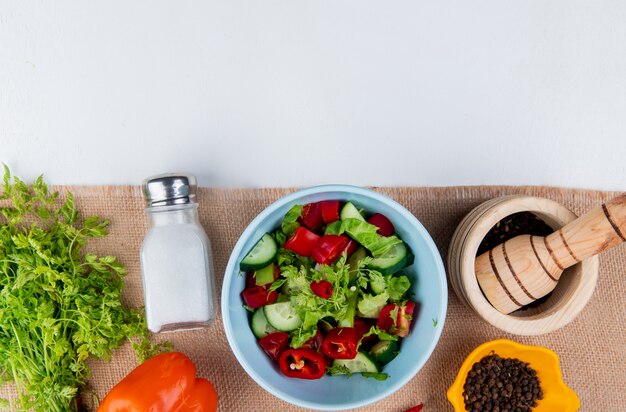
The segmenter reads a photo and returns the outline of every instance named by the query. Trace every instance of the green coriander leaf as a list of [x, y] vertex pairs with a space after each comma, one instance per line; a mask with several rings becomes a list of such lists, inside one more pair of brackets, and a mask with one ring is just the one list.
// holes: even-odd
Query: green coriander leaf
[[288, 237], [291, 237], [299, 225], [298, 220], [301, 216], [303, 205], [294, 205], [286, 214], [282, 221], [281, 228], [282, 232]]
[[387, 380], [390, 376], [388, 374], [384, 373], [367, 372], [363, 372], [360, 374], [364, 377], [368, 378], [372, 378], [376, 380], [381, 381]]

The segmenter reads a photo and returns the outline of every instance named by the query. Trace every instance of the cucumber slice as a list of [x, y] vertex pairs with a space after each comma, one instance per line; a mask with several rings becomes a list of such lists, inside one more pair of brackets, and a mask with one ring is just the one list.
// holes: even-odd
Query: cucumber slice
[[272, 283], [274, 280], [274, 276], [275, 266], [272, 262], [271, 264], [263, 268], [256, 271], [255, 274], [255, 284], [258, 286], [263, 286]]
[[386, 365], [388, 363], [396, 357], [398, 353], [398, 345], [396, 341], [391, 340], [389, 341], [381, 341], [375, 344], [371, 349], [369, 353], [376, 361], [382, 365]]
[[266, 233], [253, 247], [243, 259], [240, 263], [240, 270], [244, 272], [258, 270], [264, 268], [274, 261], [277, 253], [277, 246], [275, 241], [269, 233]]
[[349, 271], [350, 281], [353, 280], [357, 273], [356, 269], [359, 261], [367, 257], [367, 251], [361, 246], [359, 246], [346, 261], [350, 268]]
[[255, 311], [252, 317], [251, 322], [251, 328], [254, 334], [257, 339], [261, 339], [269, 334], [278, 331], [270, 325], [265, 317], [264, 312], [262, 308]]
[[351, 202], [347, 202], [343, 207], [340, 213], [340, 219], [343, 220], [351, 218], [358, 219], [358, 220], [365, 221], [364, 217], [361, 214], [355, 206]]
[[280, 331], [289, 332], [298, 328], [302, 323], [302, 321], [291, 304], [291, 302], [282, 302], [278, 303], [270, 304], [263, 307], [265, 317], [270, 325]]
[[364, 372], [377, 373], [381, 372], [381, 369], [374, 359], [372, 359], [366, 352], [359, 351], [354, 359], [348, 359], [342, 360], [338, 359], [334, 360], [332, 366], [334, 367], [338, 366], [342, 366], [346, 368], [351, 373], [360, 373]]
[[378, 271], [385, 275], [392, 274], [398, 271], [404, 267], [406, 263], [408, 254], [408, 249], [404, 243], [400, 243], [393, 246], [388, 252], [381, 256], [372, 260], [368, 266], [370, 268]]

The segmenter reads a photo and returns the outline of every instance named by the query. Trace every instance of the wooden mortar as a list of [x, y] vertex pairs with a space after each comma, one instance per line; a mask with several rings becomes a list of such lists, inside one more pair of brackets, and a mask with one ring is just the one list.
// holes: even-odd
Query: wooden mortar
[[508, 314], [546, 295], [554, 289], [564, 270], [589, 257], [594, 256], [626, 241], [626, 194], [622, 194], [570, 223], [546, 237], [523, 235], [511, 239], [478, 257], [475, 264], [475, 273], [482, 290], [493, 306], [501, 312]]

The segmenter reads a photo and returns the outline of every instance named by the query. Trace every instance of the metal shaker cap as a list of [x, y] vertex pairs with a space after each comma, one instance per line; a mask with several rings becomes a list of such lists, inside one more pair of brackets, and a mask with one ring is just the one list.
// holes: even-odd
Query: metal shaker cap
[[196, 203], [196, 195], [197, 183], [194, 175], [187, 173], [167, 173], [149, 177], [143, 181], [143, 189], [147, 204], [147, 206], [162, 206], [193, 203]]

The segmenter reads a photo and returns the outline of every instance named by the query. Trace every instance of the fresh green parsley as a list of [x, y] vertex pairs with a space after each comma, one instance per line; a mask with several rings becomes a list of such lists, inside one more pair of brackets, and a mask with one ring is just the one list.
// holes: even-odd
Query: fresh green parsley
[[[125, 308], [121, 302], [125, 268], [112, 256], [99, 257], [82, 251], [89, 239], [107, 236], [107, 221], [94, 216], [81, 220], [70, 192], [62, 203], [56, 193], [50, 193], [41, 176], [30, 187], [17, 177], [12, 177], [5, 165], [3, 190], [0, 196], [0, 316], [0, 369], [5, 380], [15, 383], [18, 395], [11, 406], [12, 410], [26, 411], [32, 410], [50, 412], [77, 410], [75, 398], [91, 374], [86, 360], [91, 357], [108, 360], [113, 350], [130, 339], [140, 360], [150, 357], [162, 348], [150, 344], [142, 310]], [[4, 400], [3, 404], [8, 407], [9, 402]]]

